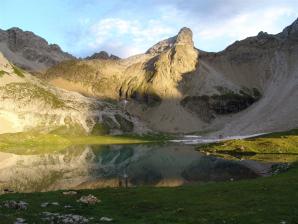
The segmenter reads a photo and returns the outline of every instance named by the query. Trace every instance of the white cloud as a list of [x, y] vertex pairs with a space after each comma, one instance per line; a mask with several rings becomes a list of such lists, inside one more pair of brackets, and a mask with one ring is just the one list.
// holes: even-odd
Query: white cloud
[[228, 37], [232, 39], [242, 39], [246, 37], [256, 35], [260, 31], [265, 31], [269, 33], [276, 33], [281, 31], [279, 21], [285, 16], [290, 16], [296, 13], [292, 8], [283, 7], [285, 8], [270, 8], [268, 9], [249, 12], [245, 12], [234, 17], [232, 17], [227, 20], [219, 21], [218, 23], [206, 26], [201, 26], [198, 31], [196, 28], [201, 39], [205, 39], [212, 40], [224, 37]]
[[186, 2], [182, 0], [144, 0], [147, 4], [151, 1], [153, 7], [145, 8], [141, 5], [135, 7], [138, 11], [130, 12], [133, 16], [119, 14], [116, 8], [97, 22], [92, 24], [89, 19], [83, 19], [79, 22], [86, 27], [87, 31], [80, 37], [83, 41], [78, 40], [81, 46], [85, 47], [83, 52], [91, 54], [96, 51], [105, 50], [110, 53], [115, 54], [121, 57], [125, 57], [144, 52], [155, 43], [163, 39], [176, 35], [180, 28], [187, 26], [193, 30], [195, 43], [198, 48], [209, 51], [217, 51], [223, 49], [233, 42], [247, 37], [257, 35], [259, 31], [264, 31], [270, 33], [279, 33], [285, 26], [290, 24], [298, 15], [298, 11], [294, 9], [298, 8], [298, 2], [290, 0], [278, 1], [280, 0], [263, 0], [259, 1], [253, 0], [242, 1], [236, 0], [212, 0], [208, 1], [198, 0], [190, 0]]
[[137, 20], [128, 20], [117, 18], [106, 18], [101, 20], [90, 28], [90, 35], [93, 35], [94, 39], [92, 39], [88, 46], [94, 49], [99, 49], [101, 48], [110, 49], [114, 51], [113, 53], [122, 56], [129, 56], [136, 53], [142, 53], [145, 49], [143, 48], [151, 46], [147, 44], [152, 44], [162, 39], [167, 37], [174, 32], [172, 28], [167, 26], [159, 21], [155, 20], [150, 20], [144, 24]]
[[203, 8], [199, 8], [200, 3], [197, 1], [190, 1], [191, 4], [186, 7], [184, 7], [181, 1], [176, 1], [176, 4], [164, 5], [160, 7], [160, 10], [163, 14], [162, 18], [170, 19], [172, 20], [166, 22], [170, 25], [174, 24], [179, 27], [186, 26], [190, 27], [193, 30], [195, 43], [198, 48], [208, 51], [218, 51], [223, 49], [235, 41], [243, 39], [250, 36], [255, 36], [261, 31], [262, 31], [274, 34], [282, 31], [284, 27], [291, 24], [298, 17], [298, 12], [293, 4], [298, 6], [298, 2], [291, 4], [284, 1], [282, 5], [278, 4], [265, 4], [266, 0], [259, 1], [263, 5], [252, 6], [246, 7], [242, 1], [228, 0], [231, 2], [236, 2], [232, 6], [221, 4], [224, 1], [211, 1], [219, 3], [213, 9], [209, 10], [210, 14], [208, 14], [208, 9], [205, 13]]

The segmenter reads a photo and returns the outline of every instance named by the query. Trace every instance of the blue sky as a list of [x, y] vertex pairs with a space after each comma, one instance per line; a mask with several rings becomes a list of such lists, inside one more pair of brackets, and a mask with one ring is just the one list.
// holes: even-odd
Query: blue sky
[[186, 0], [57, 0], [1, 0], [0, 29], [7, 29], [13, 27], [19, 27], [24, 30], [29, 30], [43, 37], [51, 43], [57, 43], [66, 51], [78, 56], [83, 57], [104, 49], [110, 53], [124, 57], [144, 52], [151, 46], [160, 40], [176, 35], [180, 28], [187, 26], [193, 30], [195, 44], [197, 48], [207, 51], [220, 51], [235, 41], [246, 37], [255, 35], [260, 31], [265, 31], [269, 33], [278, 33], [286, 26], [291, 24], [298, 16], [298, 0]]

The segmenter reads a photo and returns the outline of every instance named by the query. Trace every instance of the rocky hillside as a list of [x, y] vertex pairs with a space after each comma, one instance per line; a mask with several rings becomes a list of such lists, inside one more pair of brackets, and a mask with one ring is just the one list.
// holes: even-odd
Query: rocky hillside
[[224, 119], [246, 109], [261, 98], [261, 87], [255, 83], [246, 83], [224, 76], [221, 71], [217, 71], [208, 61], [212, 54], [201, 52], [194, 47], [191, 30], [187, 28], [182, 28], [177, 36], [162, 41], [153, 46], [144, 54], [116, 61], [112, 60], [71, 61], [63, 62], [49, 69], [45, 75], [46, 79], [53, 84], [59, 87], [104, 99], [107, 98], [119, 100], [124, 99], [128, 100], [128, 110], [146, 122], [152, 129], [167, 132], [187, 132], [204, 131], [222, 128], [225, 123]]
[[54, 44], [50, 44], [44, 39], [38, 36], [31, 32], [25, 31], [18, 28], [12, 28], [5, 31], [0, 29], [0, 50], [9, 61], [22, 68], [26, 70], [34, 72], [38, 72], [43, 71], [52, 66], [60, 62], [65, 60], [74, 59], [72, 55], [62, 51], [58, 45]]
[[72, 132], [77, 131], [88, 133], [101, 134], [130, 133], [134, 132], [141, 133], [148, 130], [135, 118], [118, 105], [85, 97], [78, 93], [66, 91], [52, 86], [40, 80], [10, 63], [0, 54], [0, 133], [17, 132], [29, 130], [51, 131], [60, 128], [65, 128]]
[[298, 105], [297, 101], [298, 93], [298, 18], [294, 23], [286, 28], [280, 33], [276, 35], [272, 35], [262, 32], [257, 35], [235, 43], [222, 52], [215, 54], [207, 54], [201, 59], [216, 71], [220, 72], [221, 76], [239, 85], [249, 87], [254, 87], [259, 90], [261, 97], [259, 101], [247, 109], [230, 118], [222, 127], [221, 133], [227, 133], [234, 134], [243, 133], [266, 132], [296, 128], [298, 127], [298, 117], [297, 115]]

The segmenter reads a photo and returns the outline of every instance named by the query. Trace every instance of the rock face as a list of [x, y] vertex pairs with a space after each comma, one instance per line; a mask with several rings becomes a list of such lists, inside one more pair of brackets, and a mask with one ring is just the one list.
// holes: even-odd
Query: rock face
[[149, 49], [148, 49], [146, 53], [149, 54], [157, 54], [161, 53], [175, 45], [179, 45], [177, 44], [183, 45], [187, 45], [194, 46], [193, 39], [192, 41], [193, 34], [191, 30], [189, 28], [185, 27], [179, 31], [179, 32], [177, 36], [169, 38], [165, 40], [159, 42]]
[[289, 38], [295, 40], [297, 40], [298, 38], [298, 18], [294, 23], [284, 29], [282, 33], [279, 35], [278, 36], [285, 38]]
[[104, 51], [99, 51], [101, 52], [95, 53], [89, 57], [87, 57], [84, 59], [91, 60], [95, 59], [110, 60], [108, 59], [113, 60], [117, 60], [121, 59], [119, 57], [112, 54], [110, 56], [108, 53]]
[[71, 55], [62, 51], [58, 45], [54, 44], [50, 44], [44, 39], [38, 36], [31, 32], [25, 31], [18, 28], [12, 28], [5, 31], [0, 29], [0, 50], [9, 61], [22, 68], [29, 71], [35, 72], [39, 72], [43, 71], [52, 66], [57, 64], [62, 61], [67, 60], [73, 59], [75, 58]]
[[247, 133], [266, 132], [296, 128], [298, 123], [298, 116], [294, 113], [298, 110], [298, 105], [295, 101], [298, 95], [297, 84], [298, 86], [298, 68], [297, 64], [298, 48], [298, 39], [295, 39], [297, 35], [293, 31], [297, 25], [297, 20], [278, 35], [271, 35], [261, 32], [257, 37], [250, 37], [235, 43], [230, 46], [225, 50], [216, 54], [205, 54], [202, 58], [209, 66], [218, 71], [220, 71], [222, 76], [228, 78], [239, 85], [249, 87], [256, 87], [262, 96], [259, 101], [252, 106], [242, 112], [237, 114], [223, 124], [221, 129], [219, 129], [218, 133], [240, 134]]
[[247, 134], [296, 128], [298, 123], [297, 109], [298, 105], [295, 99], [298, 97], [298, 65], [297, 60], [298, 56], [297, 21], [283, 30], [280, 34], [272, 35], [262, 32], [255, 36], [236, 42], [221, 52], [215, 53], [201, 52], [194, 47], [191, 30], [187, 28], [182, 28], [178, 35], [162, 41], [153, 46], [144, 54], [131, 57], [126, 59], [116, 60], [80, 61], [64, 62], [49, 69], [45, 76], [49, 82], [59, 87], [79, 92], [102, 99], [127, 100], [126, 109], [139, 117], [149, 125], [152, 129], [167, 132], [211, 132], [217, 134]]
[[[117, 105], [85, 97], [78, 93], [70, 92], [54, 87], [23, 71], [17, 67], [11, 64], [0, 53], [0, 133], [17, 132], [35, 129], [46, 131], [50, 131], [62, 127], [69, 129], [78, 129], [87, 133], [96, 132], [95, 134], [105, 134], [122, 133], [143, 132], [147, 130], [136, 118], [132, 116]], [[113, 121], [113, 126], [109, 124], [106, 120]], [[123, 126], [125, 124], [129, 125], [129, 128]]]

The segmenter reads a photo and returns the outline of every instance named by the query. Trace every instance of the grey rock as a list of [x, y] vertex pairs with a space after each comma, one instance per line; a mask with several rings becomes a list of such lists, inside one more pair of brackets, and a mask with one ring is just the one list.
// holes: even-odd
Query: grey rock
[[13, 223], [16, 224], [23, 224], [27, 223], [25, 219], [21, 218], [17, 218], [15, 222]]
[[189, 45], [194, 46], [193, 39], [192, 40], [193, 36], [192, 30], [186, 27], [183, 27], [176, 36], [169, 38], [159, 42], [147, 50], [146, 54], [158, 54], [171, 48], [172, 46], [177, 45]]
[[114, 129], [119, 128], [119, 126], [115, 120], [110, 116], [106, 114], [103, 114], [102, 117], [102, 121], [104, 125], [110, 129]]
[[83, 204], [93, 205], [101, 201], [96, 197], [90, 194], [86, 196], [82, 196], [79, 200], [76, 201], [78, 202], [85, 203]]
[[294, 39], [298, 39], [298, 19], [296, 19], [292, 24], [284, 29], [281, 34], [278, 35], [284, 38]]
[[45, 202], [41, 204], [40, 207], [44, 208], [48, 206], [50, 204], [47, 202]]
[[5, 31], [0, 29], [0, 50], [5, 56], [10, 61], [14, 64], [26, 70], [34, 72], [39, 72], [44, 70], [64, 60], [76, 59], [75, 57], [67, 53], [62, 51], [60, 47], [56, 44], [50, 44], [44, 39], [40, 37], [32, 32], [22, 30], [18, 28], [12, 28]]
[[94, 53], [94, 54], [90, 56], [85, 58], [85, 59], [90, 60], [96, 59], [107, 60], [117, 60], [121, 59], [119, 57], [112, 54], [110, 55], [105, 51], [101, 51], [97, 53]]
[[43, 212], [42, 215], [43, 216], [42, 220], [50, 223], [57, 224], [55, 223], [64, 224], [81, 224], [88, 223], [89, 221], [89, 219], [83, 216], [72, 214], [64, 214], [47, 212]]
[[102, 217], [101, 216], [100, 221], [105, 222], [111, 222], [114, 220], [112, 218], [106, 217]]
[[28, 203], [27, 203], [23, 201], [19, 201], [19, 202], [12, 200], [8, 201], [4, 201], [3, 204], [4, 207], [10, 209], [22, 210], [26, 210], [28, 207]]
[[117, 121], [120, 125], [121, 130], [124, 132], [132, 132], [134, 128], [134, 126], [133, 122], [130, 121], [121, 115], [120, 114], [116, 114], [115, 117]]
[[62, 195], [75, 195], [78, 193], [75, 191], [67, 191], [62, 193], [64, 194]]

